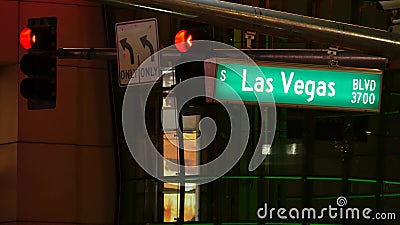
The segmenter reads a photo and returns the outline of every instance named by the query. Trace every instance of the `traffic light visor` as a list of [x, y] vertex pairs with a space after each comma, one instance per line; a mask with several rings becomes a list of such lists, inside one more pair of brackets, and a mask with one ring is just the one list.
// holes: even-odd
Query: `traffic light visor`
[[33, 32], [32, 29], [28, 28], [24, 28], [20, 33], [20, 43], [23, 48], [28, 50], [32, 48], [36, 41], [36, 36]]

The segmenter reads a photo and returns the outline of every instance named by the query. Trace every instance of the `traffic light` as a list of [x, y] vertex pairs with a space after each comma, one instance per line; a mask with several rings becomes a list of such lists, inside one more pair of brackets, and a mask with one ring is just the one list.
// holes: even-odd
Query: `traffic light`
[[174, 41], [175, 41], [175, 45], [179, 52], [186, 52], [192, 47], [193, 43], [193, 38], [191, 34], [186, 30], [182, 29], [183, 30], [180, 30], [176, 33]]
[[192, 41], [199, 40], [212, 40], [213, 38], [213, 26], [208, 24], [187, 20], [183, 20], [181, 21], [180, 22], [180, 29], [176, 34], [174, 39], [174, 43], [178, 51], [183, 52], [187, 52], [191, 49], [196, 47], [196, 43]]
[[[209, 24], [202, 23], [189, 20], [181, 20], [180, 23], [179, 31], [177, 31], [174, 39], [176, 48], [181, 54], [180, 60], [184, 61], [193, 58], [199, 58], [199, 54], [204, 55], [203, 58], [205, 58], [209, 55], [212, 50], [212, 45], [210, 44], [196, 42], [196, 41], [209, 40], [213, 40], [213, 26]], [[180, 65], [175, 68], [177, 81], [182, 81], [187, 79], [191, 77], [200, 76], [204, 76], [204, 62], [195, 61], [197, 62], [188, 62], [184, 64]], [[193, 57], [192, 54], [196, 54], [197, 57]]]
[[48, 17], [44, 18], [29, 18], [27, 27], [20, 32], [20, 45], [29, 52], [20, 58], [20, 70], [28, 76], [22, 80], [20, 84], [20, 92], [22, 96], [28, 100], [28, 109], [34, 110], [37, 109], [51, 109], [56, 107], [56, 91], [57, 85], [56, 81], [57, 73], [57, 17]]
[[[195, 58], [205, 58], [211, 54], [212, 50], [212, 44], [208, 44], [196, 42], [196, 41], [209, 40], [213, 40], [213, 26], [208, 24], [187, 20], [181, 20], [179, 30], [175, 36], [175, 46], [180, 53], [181, 51], [181, 61], [189, 61], [175, 67], [175, 73], [177, 82], [182, 82], [185, 80], [193, 77], [204, 76], [204, 61], [194, 61], [190, 62], [190, 59]], [[195, 98], [186, 103], [182, 111], [183, 115], [199, 115], [203, 114], [206, 101], [204, 96]], [[186, 93], [177, 93], [178, 106], [180, 102], [179, 95], [183, 95]], [[198, 84], [199, 87], [205, 87], [205, 84]], [[193, 57], [193, 53], [198, 56]], [[202, 56], [198, 57], [200, 53]], [[205, 93], [205, 90], [201, 92]]]

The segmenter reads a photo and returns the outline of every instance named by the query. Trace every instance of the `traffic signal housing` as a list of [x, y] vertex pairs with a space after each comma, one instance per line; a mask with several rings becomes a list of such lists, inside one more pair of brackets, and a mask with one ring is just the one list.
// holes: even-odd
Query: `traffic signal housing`
[[27, 77], [22, 80], [20, 84], [20, 92], [22, 96], [28, 100], [28, 109], [32, 110], [41, 109], [51, 109], [56, 107], [57, 77], [57, 17], [46, 17], [44, 18], [29, 18], [27, 27], [20, 32], [20, 43], [22, 47], [29, 51], [20, 58], [20, 69]]
[[[211, 44], [200, 43], [195, 41], [209, 40], [213, 40], [213, 26], [209, 24], [188, 20], [180, 21], [179, 31], [177, 31], [174, 39], [177, 50], [181, 53], [180, 60], [183, 61], [189, 61], [185, 63], [175, 67], [177, 81], [180, 82], [192, 77], [200, 76], [204, 76], [204, 62], [200, 61], [190, 62], [193, 57], [193, 53], [197, 55], [193, 58], [205, 58], [211, 54], [212, 48]], [[199, 56], [200, 53], [203, 56]]]
[[[179, 31], [177, 31], [174, 39], [176, 48], [181, 54], [180, 60], [183, 62], [186, 61], [186, 62], [175, 67], [175, 75], [178, 83], [193, 77], [204, 76], [204, 61], [189, 61], [193, 58], [193, 54], [197, 54], [195, 58], [205, 58], [211, 54], [213, 45], [211, 44], [200, 43], [195, 41], [200, 41], [213, 40], [213, 26], [209, 24], [197, 22], [189, 20], [182, 20], [180, 23]], [[204, 111], [206, 101], [204, 96], [192, 99], [183, 106], [183, 115], [187, 116], [190, 115], [201, 115]], [[177, 93], [178, 106], [180, 103], [179, 95], [183, 95], [186, 93]], [[198, 84], [198, 86], [205, 87], [204, 84]], [[200, 53], [203, 56], [199, 56]]]
[[178, 51], [182, 52], [187, 52], [192, 49], [196, 47], [196, 43], [192, 41], [201, 40], [213, 40], [213, 26], [209, 24], [197, 22], [189, 20], [183, 20], [181, 21], [180, 22], [180, 27], [179, 31], [177, 31], [174, 39], [174, 43]]

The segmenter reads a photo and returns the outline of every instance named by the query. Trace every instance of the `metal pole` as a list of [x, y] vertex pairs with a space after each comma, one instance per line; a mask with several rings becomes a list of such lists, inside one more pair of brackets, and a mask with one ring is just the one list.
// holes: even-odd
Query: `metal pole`
[[[336, 56], [332, 56], [328, 54], [329, 49], [242, 49], [243, 52], [249, 55], [253, 60], [282, 62], [308, 64], [328, 65], [331, 59], [336, 60], [340, 66], [366, 68], [386, 69], [387, 63], [387, 58], [368, 55], [364, 54], [345, 51], [338, 51]], [[61, 59], [87, 59], [89, 60], [94, 59], [117, 60], [117, 53], [115, 48], [60, 48], [57, 53], [58, 57]], [[237, 57], [233, 51], [226, 51], [226, 57], [234, 58]]]
[[181, 109], [178, 115], [178, 122], [179, 126], [178, 129], [179, 149], [178, 148], [179, 154], [179, 164], [181, 169], [179, 172], [179, 181], [180, 179], [179, 188], [179, 195], [180, 199], [179, 204], [179, 211], [178, 224], [183, 224], [184, 222], [184, 216], [185, 196], [185, 171], [184, 142], [184, 138], [183, 131], [184, 133], [183, 124], [183, 114]]
[[129, 7], [146, 7], [149, 9], [172, 13], [184, 13], [196, 18], [196, 20], [233, 28], [256, 31], [265, 34], [284, 37], [303, 41], [308, 43], [313, 42], [323, 43], [333, 46], [339, 46], [347, 49], [351, 49], [371, 54], [392, 58], [400, 58], [400, 34], [340, 22], [315, 18], [251, 6], [216, 0], [113, 0], [91, 0], [94, 1]]
[[89, 59], [87, 60], [95, 59], [117, 60], [117, 52], [115, 48], [59, 48], [57, 52], [57, 55], [59, 59]]

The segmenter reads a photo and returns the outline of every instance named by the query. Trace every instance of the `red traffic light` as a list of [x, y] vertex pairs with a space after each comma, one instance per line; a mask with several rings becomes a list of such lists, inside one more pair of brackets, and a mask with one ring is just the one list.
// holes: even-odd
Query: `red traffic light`
[[28, 28], [24, 28], [20, 33], [20, 38], [19, 40], [22, 47], [28, 50], [32, 48], [36, 41], [36, 36], [32, 31], [32, 29]]
[[186, 52], [192, 47], [193, 43], [192, 44], [193, 39], [191, 34], [186, 30], [179, 30], [175, 36], [175, 45], [179, 52]]

